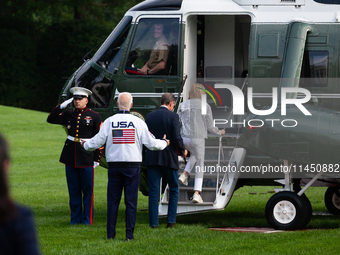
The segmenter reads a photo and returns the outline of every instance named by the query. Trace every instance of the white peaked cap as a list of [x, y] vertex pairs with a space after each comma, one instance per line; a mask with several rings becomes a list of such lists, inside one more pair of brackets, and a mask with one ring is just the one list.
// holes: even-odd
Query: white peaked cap
[[73, 97], [79, 96], [80, 97], [87, 97], [91, 95], [92, 93], [91, 91], [85, 88], [81, 87], [74, 87], [70, 89], [70, 91], [73, 95]]

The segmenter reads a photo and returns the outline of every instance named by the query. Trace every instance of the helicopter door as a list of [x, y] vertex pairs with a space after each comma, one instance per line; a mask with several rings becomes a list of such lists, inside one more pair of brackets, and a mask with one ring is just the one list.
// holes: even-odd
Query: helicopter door
[[145, 117], [146, 114], [156, 109], [160, 104], [161, 95], [166, 92], [177, 94], [180, 88], [181, 82], [180, 67], [179, 56], [181, 48], [180, 45], [180, 15], [163, 16], [162, 18], [151, 16], [142, 16], [137, 20], [130, 44], [121, 70], [122, 74], [120, 80], [117, 84], [117, 92], [129, 91], [132, 95], [134, 99], [134, 104], [131, 110]]
[[[245, 80], [248, 71], [249, 53], [249, 44], [251, 21], [250, 15], [191, 15], [186, 18], [184, 61], [184, 73], [189, 75], [184, 90], [184, 98], [187, 99], [189, 90], [191, 85], [196, 82], [201, 83], [211, 95], [207, 94], [207, 102], [211, 107], [213, 114], [213, 118], [223, 120], [222, 122], [242, 122], [239, 116], [233, 116], [232, 111], [232, 97], [230, 91], [216, 86], [216, 84], [231, 84], [244, 89]], [[236, 125], [217, 124], [217, 128], [225, 128], [227, 133], [237, 133]]]

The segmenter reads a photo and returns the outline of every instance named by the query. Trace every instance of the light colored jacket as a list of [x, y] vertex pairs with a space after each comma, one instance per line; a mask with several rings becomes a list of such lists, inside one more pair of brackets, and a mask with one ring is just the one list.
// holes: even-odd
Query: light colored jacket
[[91, 139], [85, 142], [84, 149], [89, 150], [90, 151], [102, 147], [106, 142], [106, 148], [105, 153], [107, 162], [142, 162], [142, 146], [144, 145], [151, 150], [162, 150], [167, 147], [167, 143], [165, 140], [157, 139], [150, 133], [145, 122], [139, 118], [131, 114], [126, 114], [118, 113], [105, 120], [98, 134]]
[[192, 138], [198, 138], [202, 139], [207, 138], [207, 131], [214, 134], [221, 135], [221, 131], [213, 125], [213, 120], [211, 108], [209, 104], [206, 104], [207, 114], [202, 116], [201, 107], [202, 101], [199, 99], [192, 99], [182, 102], [179, 107], [178, 114], [182, 123], [181, 132], [181, 137]]

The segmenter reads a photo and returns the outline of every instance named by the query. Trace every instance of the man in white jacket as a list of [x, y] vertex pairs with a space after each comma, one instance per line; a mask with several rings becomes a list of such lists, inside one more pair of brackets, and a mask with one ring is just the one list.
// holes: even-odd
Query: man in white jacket
[[90, 151], [101, 147], [106, 143], [106, 158], [108, 165], [107, 218], [107, 239], [115, 238], [116, 232], [116, 224], [118, 209], [121, 198], [123, 188], [124, 186], [124, 192], [126, 211], [126, 241], [134, 239], [133, 233], [135, 225], [136, 217], [138, 193], [140, 170], [140, 165], [142, 161], [142, 149], [144, 144], [149, 150], [162, 150], [168, 146], [169, 142], [164, 134], [163, 139], [155, 139], [149, 131], [147, 126], [143, 120], [129, 113], [129, 111], [133, 105], [131, 93], [124, 92], [119, 94], [117, 104], [119, 108], [119, 112], [105, 120], [98, 134], [89, 140], [81, 142], [84, 149]]

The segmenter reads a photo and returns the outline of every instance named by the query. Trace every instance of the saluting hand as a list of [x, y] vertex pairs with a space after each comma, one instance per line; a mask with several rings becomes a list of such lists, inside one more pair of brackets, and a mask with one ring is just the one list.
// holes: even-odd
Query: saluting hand
[[67, 105], [68, 105], [73, 101], [73, 97], [65, 101], [60, 105], [60, 109], [63, 109], [67, 107]]
[[166, 134], [164, 134], [163, 139], [167, 142], [167, 146], [169, 146], [170, 142], [171, 141], [166, 139]]

